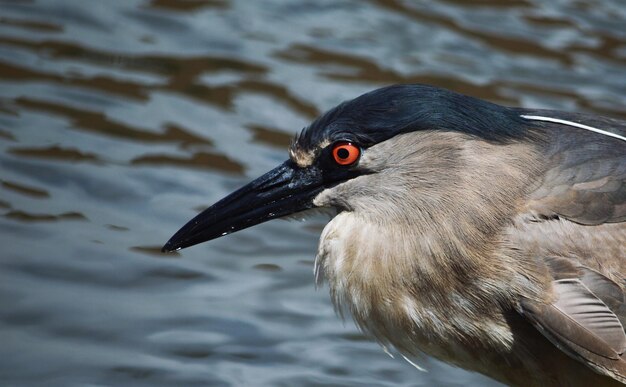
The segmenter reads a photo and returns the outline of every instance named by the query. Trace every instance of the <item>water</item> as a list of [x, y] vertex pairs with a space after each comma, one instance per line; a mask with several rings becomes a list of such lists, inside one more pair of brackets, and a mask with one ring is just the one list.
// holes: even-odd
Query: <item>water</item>
[[425, 358], [419, 365], [430, 371], [423, 374], [398, 357], [394, 359], [335, 315], [325, 289], [313, 289], [312, 262], [324, 217], [302, 222], [275, 221], [173, 254], [163, 255], [157, 250], [185, 221], [214, 201], [284, 160], [289, 139], [321, 111], [375, 87], [398, 82], [430, 83], [505, 104], [592, 112], [626, 119], [626, 10], [621, 1], [482, 0], [468, 5], [463, 1], [252, 1], [204, 0], [36, 1], [0, 0], [0, 343], [0, 385], [178, 385], [248, 385], [261, 386], [364, 385], [486, 385], [486, 378]]

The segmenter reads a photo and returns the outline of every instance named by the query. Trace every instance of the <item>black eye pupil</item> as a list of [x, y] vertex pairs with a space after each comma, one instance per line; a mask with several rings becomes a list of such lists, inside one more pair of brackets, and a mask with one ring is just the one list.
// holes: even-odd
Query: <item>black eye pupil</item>
[[344, 159], [348, 158], [350, 154], [348, 150], [344, 148], [337, 150], [337, 156], [342, 159]]

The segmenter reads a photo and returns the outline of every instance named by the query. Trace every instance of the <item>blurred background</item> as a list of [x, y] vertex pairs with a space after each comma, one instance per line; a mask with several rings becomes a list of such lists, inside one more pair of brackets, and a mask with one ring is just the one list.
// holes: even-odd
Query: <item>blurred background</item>
[[626, 9], [622, 0], [480, 0], [476, 1], [328, 0], [200, 0], [36, 1], [0, 0], [0, 385], [264, 386], [489, 385], [488, 379], [426, 358], [419, 363], [429, 372], [420, 372], [397, 356], [393, 360], [357, 330], [349, 319], [344, 323], [335, 315], [325, 288], [315, 291], [311, 268], [324, 217], [302, 222], [275, 221], [171, 255], [160, 254], [160, 246], [193, 215], [234, 189], [286, 159], [286, 148], [292, 136], [325, 109], [377, 87], [393, 83], [429, 83], [503, 104], [589, 112], [626, 119]]

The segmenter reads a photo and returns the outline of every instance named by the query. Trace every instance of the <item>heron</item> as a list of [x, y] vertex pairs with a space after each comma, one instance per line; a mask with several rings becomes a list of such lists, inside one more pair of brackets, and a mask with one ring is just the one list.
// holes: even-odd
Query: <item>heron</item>
[[421, 83], [382, 87], [342, 103], [317, 118], [294, 138], [285, 162], [206, 209], [181, 228], [162, 248], [165, 253], [214, 239], [272, 219], [321, 208], [332, 208], [335, 214], [322, 231], [314, 267], [315, 281], [327, 282], [335, 308], [352, 316], [357, 326], [386, 348], [394, 348], [409, 359], [426, 354], [455, 366], [478, 372], [505, 384], [529, 386], [578, 386], [621, 385], [626, 383], [626, 303], [626, 122], [591, 114], [509, 107]]

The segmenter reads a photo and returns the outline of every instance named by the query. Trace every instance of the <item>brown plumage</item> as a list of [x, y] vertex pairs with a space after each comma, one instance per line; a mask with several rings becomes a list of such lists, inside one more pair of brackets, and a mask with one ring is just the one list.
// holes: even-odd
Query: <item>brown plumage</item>
[[[339, 310], [350, 313], [359, 327], [383, 345], [395, 347], [409, 358], [424, 353], [511, 385], [535, 386], [590, 386], [626, 383], [626, 310], [624, 296], [626, 261], [626, 123], [588, 115], [506, 108], [433, 88], [416, 85], [382, 89], [341, 105], [317, 120], [298, 137], [290, 150], [292, 160], [210, 208], [178, 232], [164, 249], [188, 246], [271, 218], [311, 207], [333, 207], [339, 212], [323, 230], [316, 260], [316, 280], [327, 279], [332, 299]], [[330, 148], [339, 140], [360, 145], [360, 159], [347, 169], [328, 162]], [[290, 207], [285, 203], [295, 197], [294, 181], [302, 180], [311, 194]], [[236, 210], [252, 191], [263, 197]], [[270, 193], [279, 185], [289, 192], [277, 198]], [[271, 206], [272, 216], [257, 214], [263, 206]], [[229, 213], [239, 220], [223, 221]]]

